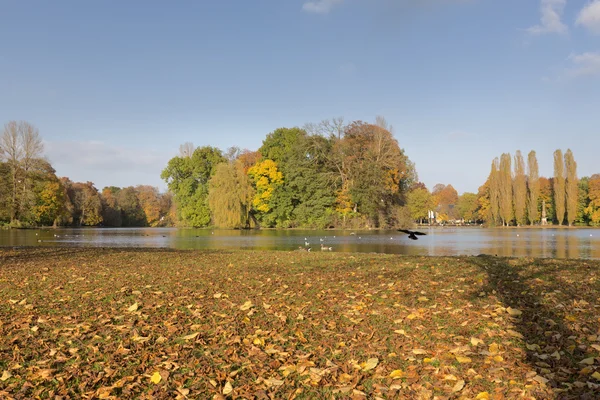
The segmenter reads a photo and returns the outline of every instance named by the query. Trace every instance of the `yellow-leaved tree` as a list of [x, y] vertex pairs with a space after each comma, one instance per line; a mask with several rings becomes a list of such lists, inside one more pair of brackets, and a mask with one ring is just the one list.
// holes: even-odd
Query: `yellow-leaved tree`
[[274, 190], [279, 186], [283, 184], [283, 174], [278, 169], [277, 163], [270, 159], [266, 159], [257, 163], [248, 170], [248, 174], [252, 179], [255, 189], [255, 193], [252, 204], [255, 210], [265, 213], [270, 211], [272, 207], [270, 200], [271, 200]]

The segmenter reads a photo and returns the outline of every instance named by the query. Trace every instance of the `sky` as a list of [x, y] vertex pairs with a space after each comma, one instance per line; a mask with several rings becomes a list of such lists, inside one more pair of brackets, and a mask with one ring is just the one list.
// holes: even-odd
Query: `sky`
[[336, 117], [373, 123], [379, 114], [393, 126], [393, 135], [415, 166], [420, 180], [431, 190], [436, 183], [451, 184], [460, 192], [475, 192], [486, 180], [493, 159], [505, 153], [536, 151], [542, 177], [553, 175], [553, 151], [572, 149], [580, 177], [600, 172], [600, 0], [243, 0], [195, 1], [118, 0], [90, 1], [2, 0], [0, 10], [0, 125], [13, 120], [25, 120], [38, 127], [47, 156], [58, 174], [79, 182], [92, 181], [99, 190], [106, 186], [152, 185], [167, 190], [160, 173], [185, 141], [198, 146], [258, 150], [267, 134], [280, 127], [293, 127]]

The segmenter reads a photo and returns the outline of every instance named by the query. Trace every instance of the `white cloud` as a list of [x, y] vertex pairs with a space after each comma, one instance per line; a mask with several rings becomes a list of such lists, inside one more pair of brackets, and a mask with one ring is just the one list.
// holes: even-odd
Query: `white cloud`
[[577, 18], [576, 23], [578, 25], [582, 25], [592, 32], [600, 35], [600, 0], [594, 0], [585, 6], [580, 12]]
[[541, 0], [540, 6], [541, 16], [541, 24], [533, 26], [527, 29], [530, 34], [537, 35], [552, 33], [557, 33], [562, 34], [567, 33], [568, 27], [560, 20], [567, 0]]
[[572, 77], [576, 77], [596, 75], [600, 75], [600, 53], [587, 52], [580, 54], [573, 54], [569, 56], [569, 60], [573, 63], [572, 67], [567, 70], [568, 75]]
[[340, 4], [345, 0], [316, 0], [312, 1], [308, 1], [303, 4], [302, 9], [307, 12], [315, 13], [320, 14], [325, 14], [329, 13], [334, 6]]

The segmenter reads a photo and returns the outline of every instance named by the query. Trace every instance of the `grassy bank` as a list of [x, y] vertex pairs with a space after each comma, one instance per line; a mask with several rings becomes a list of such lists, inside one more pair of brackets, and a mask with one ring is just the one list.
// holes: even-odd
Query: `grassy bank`
[[594, 398], [600, 393], [600, 262], [476, 257], [439, 258], [336, 253], [220, 251], [216, 252], [159, 250], [0, 248], [0, 398], [130, 398], [365, 398], [445, 399]]

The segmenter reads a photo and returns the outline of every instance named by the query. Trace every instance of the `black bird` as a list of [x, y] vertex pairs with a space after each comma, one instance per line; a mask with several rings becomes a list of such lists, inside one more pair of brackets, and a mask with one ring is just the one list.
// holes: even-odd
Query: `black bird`
[[410, 239], [414, 240], [418, 240], [419, 239], [415, 236], [418, 235], [426, 235], [426, 233], [416, 231], [412, 231], [403, 229], [398, 229], [399, 232], [407, 233], [409, 238]]

